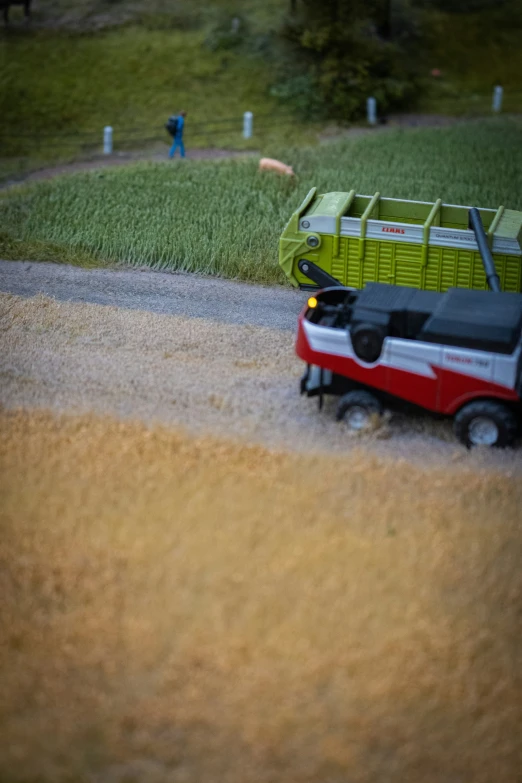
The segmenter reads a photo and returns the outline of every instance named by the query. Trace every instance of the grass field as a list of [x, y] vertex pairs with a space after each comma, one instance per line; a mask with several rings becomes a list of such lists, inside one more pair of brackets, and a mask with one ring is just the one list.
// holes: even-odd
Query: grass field
[[82, 174], [10, 189], [0, 195], [0, 255], [4, 258], [54, 260], [76, 263], [117, 262], [149, 266], [153, 268], [193, 271], [262, 282], [275, 282], [283, 280], [277, 264], [277, 241], [284, 224], [312, 185], [321, 192], [354, 188], [363, 194], [378, 191], [390, 197], [434, 200], [439, 197], [450, 203], [476, 204], [485, 207], [522, 208], [522, 156], [520, 120], [494, 119], [441, 129], [396, 131], [364, 135], [310, 149], [296, 148], [274, 151], [296, 168], [296, 181], [258, 173], [256, 160], [213, 162], [178, 162], [174, 164], [148, 164]]
[[446, 783], [451, 780], [514, 783], [521, 767], [522, 665], [519, 629], [521, 600], [520, 477], [457, 464], [426, 470], [405, 461], [380, 462], [362, 451], [340, 456], [289, 455], [207, 438], [193, 440], [180, 433], [91, 416], [56, 419], [45, 413], [0, 413], [0, 455], [2, 554], [0, 618], [0, 665], [4, 673], [0, 706], [0, 778], [11, 783], [101, 782], [106, 783], [251, 783], [349, 781], [356, 783]]

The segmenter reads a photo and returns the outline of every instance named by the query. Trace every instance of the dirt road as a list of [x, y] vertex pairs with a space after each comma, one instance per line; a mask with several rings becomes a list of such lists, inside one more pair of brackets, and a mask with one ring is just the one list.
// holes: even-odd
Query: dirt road
[[35, 263], [0, 261], [0, 291], [28, 297], [41, 293], [60, 301], [101, 304], [148, 312], [208, 319], [216, 322], [268, 327], [294, 331], [297, 315], [306, 300], [306, 295], [289, 287], [267, 287], [180, 273], [173, 274], [130, 269], [85, 269], [48, 263]]
[[[2, 348], [0, 358], [0, 404], [10, 407], [50, 408], [55, 411], [104, 413], [187, 428], [191, 431], [245, 438], [255, 443], [301, 451], [345, 452], [361, 439], [351, 437], [334, 419], [334, 401], [330, 399], [319, 414], [316, 401], [299, 397], [298, 382], [304, 366], [294, 355], [295, 322], [304, 298], [303, 293], [187, 276], [128, 271], [81, 270], [50, 265], [25, 265], [8, 262], [0, 265], [0, 289], [27, 295], [42, 291], [46, 294], [30, 299], [1, 294]], [[522, 469], [522, 451], [467, 453], [454, 439], [449, 423], [436, 421], [429, 416], [407, 417], [396, 414], [388, 424], [362, 440], [376, 454], [428, 462], [454, 460], [455, 465], [482, 462], [508, 470]], [[86, 299], [111, 305], [87, 304]], [[62, 301], [71, 298], [84, 304]]]
[[[159, 151], [156, 144], [152, 149], [127, 152], [117, 152], [112, 155], [96, 155], [86, 160], [80, 160], [70, 163], [64, 163], [52, 166], [45, 166], [36, 170], [11, 176], [0, 184], [0, 190], [25, 182], [51, 179], [58, 176], [74, 174], [83, 171], [102, 169], [109, 167], [130, 165], [137, 162], [144, 161], [154, 162], [172, 166], [184, 165], [185, 161], [177, 158], [172, 161], [167, 159], [168, 146], [164, 145]], [[190, 160], [218, 160], [234, 158], [241, 158], [260, 154], [255, 152], [209, 148], [211, 149], [195, 149], [190, 152]]]

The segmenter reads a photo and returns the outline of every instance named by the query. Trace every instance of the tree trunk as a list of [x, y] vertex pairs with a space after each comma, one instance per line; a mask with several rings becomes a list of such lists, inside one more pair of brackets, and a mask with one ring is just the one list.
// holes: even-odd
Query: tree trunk
[[383, 37], [387, 40], [391, 40], [392, 36], [392, 0], [385, 0], [384, 5], [384, 16], [382, 28], [382, 33]]

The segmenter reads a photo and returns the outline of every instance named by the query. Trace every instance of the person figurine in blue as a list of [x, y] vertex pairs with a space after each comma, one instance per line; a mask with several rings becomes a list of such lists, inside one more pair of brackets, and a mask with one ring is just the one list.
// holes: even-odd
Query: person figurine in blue
[[186, 115], [186, 111], [182, 111], [174, 118], [170, 118], [169, 123], [172, 119], [176, 119], [173, 137], [173, 142], [169, 154], [169, 158], [172, 159], [178, 146], [180, 150], [180, 155], [183, 159], [185, 156], [185, 150], [183, 142], [183, 136], [184, 124]]

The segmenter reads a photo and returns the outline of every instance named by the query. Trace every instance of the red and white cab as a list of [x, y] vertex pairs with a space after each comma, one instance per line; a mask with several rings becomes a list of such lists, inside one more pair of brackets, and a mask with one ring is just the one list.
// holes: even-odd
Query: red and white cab
[[362, 291], [339, 286], [325, 289], [310, 297], [299, 318], [296, 353], [308, 366], [301, 382], [301, 392], [310, 395], [334, 394], [340, 397], [336, 418], [343, 419], [353, 430], [368, 427], [372, 417], [382, 413], [384, 404], [399, 399], [436, 413], [454, 417], [454, 431], [465, 445], [509, 446], [518, 434], [522, 409], [522, 294], [481, 291], [456, 288], [440, 293], [370, 282]]

